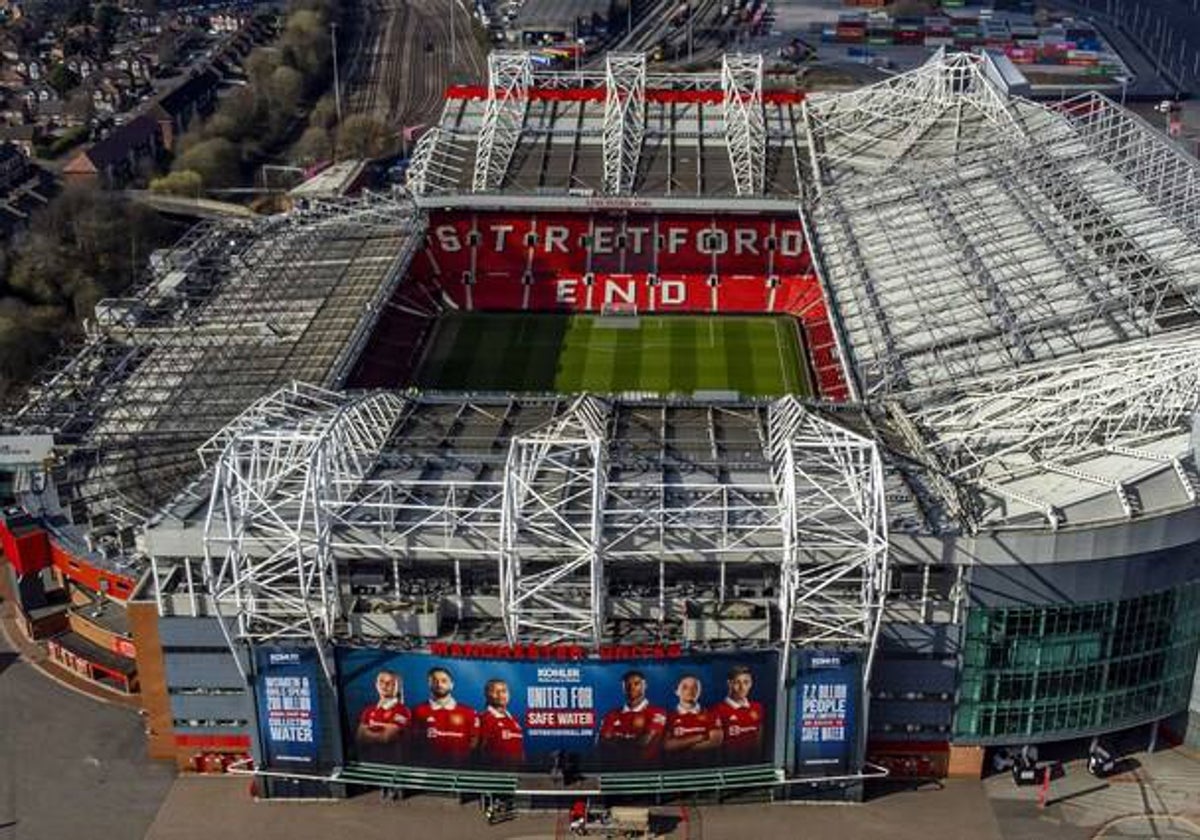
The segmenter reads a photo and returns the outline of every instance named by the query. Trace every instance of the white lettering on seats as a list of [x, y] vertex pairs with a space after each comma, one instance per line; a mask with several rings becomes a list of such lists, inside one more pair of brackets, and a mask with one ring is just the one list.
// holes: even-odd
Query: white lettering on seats
[[804, 252], [804, 239], [802, 230], [783, 230], [780, 236], [780, 251], [784, 256], [795, 257], [801, 256]]
[[563, 253], [568, 253], [568, 248], [566, 244], [569, 233], [569, 229], [564, 226], [558, 226], [548, 225], [545, 229], [544, 239], [545, 239], [544, 249], [547, 254], [555, 250]]
[[506, 248], [506, 242], [507, 234], [514, 229], [512, 225], [493, 225], [492, 229], [495, 235], [495, 246], [494, 250], [497, 252], [503, 252]]
[[608, 304], [616, 302], [632, 303], [636, 303], [636, 292], [635, 283], [632, 279], [621, 281], [610, 279], [605, 282], [604, 299], [604, 303]]
[[686, 228], [669, 228], [667, 235], [667, 252], [670, 254], [676, 254], [680, 248], [688, 244], [688, 232]]
[[735, 230], [735, 254], [740, 255], [745, 253], [756, 255], [759, 253], [757, 246], [758, 231], [752, 228], [739, 228]]
[[632, 250], [634, 254], [639, 254], [643, 253], [644, 245], [644, 240], [650, 229], [646, 227], [626, 227], [626, 234], [632, 244]]
[[438, 241], [439, 246], [444, 252], [453, 253], [462, 250], [462, 244], [457, 231], [453, 225], [443, 225], [435, 228], [435, 235]]
[[615, 232], [612, 227], [604, 226], [596, 226], [594, 230], [593, 242], [594, 252], [598, 254], [612, 254], [615, 247]]
[[697, 236], [696, 250], [703, 255], [724, 254], [728, 251], [728, 234], [723, 230], [716, 227], [711, 227], [700, 230]]
[[556, 281], [556, 304], [575, 305], [577, 302], [577, 279], [561, 278]]
[[683, 281], [675, 280], [670, 280], [661, 282], [659, 299], [661, 305], [681, 305], [686, 303], [686, 285]]

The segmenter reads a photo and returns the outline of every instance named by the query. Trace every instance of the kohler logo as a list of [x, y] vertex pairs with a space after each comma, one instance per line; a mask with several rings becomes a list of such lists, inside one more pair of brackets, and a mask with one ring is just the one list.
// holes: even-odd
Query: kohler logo
[[276, 665], [299, 664], [300, 660], [299, 654], [295, 652], [273, 652], [269, 654], [269, 665]]
[[814, 668], [823, 667], [838, 667], [841, 665], [840, 658], [835, 656], [820, 656], [816, 657], [812, 657], [810, 661], [810, 666]]

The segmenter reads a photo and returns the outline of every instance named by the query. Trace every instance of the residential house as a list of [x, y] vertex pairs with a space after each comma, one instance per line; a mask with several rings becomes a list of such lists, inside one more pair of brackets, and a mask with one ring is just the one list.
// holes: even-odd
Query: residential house
[[204, 68], [162, 95], [152, 105], [147, 112], [158, 121], [165, 150], [173, 151], [176, 139], [185, 132], [195, 119], [208, 116], [215, 108], [220, 80], [218, 73], [211, 68]]
[[162, 136], [158, 121], [152, 116], [143, 113], [112, 131], [109, 135], [78, 154], [67, 163], [62, 172], [67, 179], [77, 181], [98, 181], [110, 188], [122, 186], [134, 178], [143, 164], [152, 163], [161, 156], [163, 149]]
[[97, 71], [99, 67], [98, 63], [88, 56], [84, 55], [75, 55], [67, 59], [65, 63], [67, 68], [81, 80], [85, 81], [93, 75]]
[[30, 123], [28, 124], [0, 126], [0, 142], [5, 142], [18, 148], [28, 158], [33, 157], [35, 144], [41, 136], [40, 126]]
[[57, 191], [57, 184], [52, 174], [34, 163], [14, 144], [0, 141], [0, 239], [5, 239], [17, 230], [26, 226], [33, 212], [46, 204]]
[[35, 58], [19, 57], [15, 65], [17, 72], [26, 83], [35, 83], [41, 80], [44, 70], [42, 62]]

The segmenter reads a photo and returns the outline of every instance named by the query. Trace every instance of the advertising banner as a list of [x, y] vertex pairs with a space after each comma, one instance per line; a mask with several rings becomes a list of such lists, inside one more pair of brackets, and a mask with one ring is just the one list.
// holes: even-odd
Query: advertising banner
[[256, 651], [258, 719], [268, 766], [311, 766], [317, 764], [319, 747], [318, 738], [319, 727], [318, 666], [316, 651], [310, 649], [281, 648], [261, 648]]
[[801, 668], [796, 685], [796, 707], [797, 773], [804, 775], [837, 775], [850, 771], [857, 739], [857, 717], [861, 684], [861, 668], [857, 654], [839, 651], [804, 651], [801, 660]]
[[338, 650], [348, 752], [360, 761], [536, 772], [548, 771], [555, 751], [575, 755], [580, 769], [633, 771], [758, 764], [772, 761], [774, 704], [777, 682], [777, 655], [773, 652], [697, 655], [667, 661], [582, 659], [566, 661], [521, 661], [451, 658], [427, 654], [344, 648]]

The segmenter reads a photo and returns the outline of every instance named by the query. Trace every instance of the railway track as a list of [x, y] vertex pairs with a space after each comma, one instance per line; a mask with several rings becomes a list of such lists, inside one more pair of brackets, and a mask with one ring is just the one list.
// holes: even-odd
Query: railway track
[[362, 52], [355, 65], [354, 77], [347, 80], [349, 113], [371, 113], [394, 129], [434, 121], [441, 112], [445, 87], [455, 81], [482, 82], [486, 75], [486, 62], [472, 31], [468, 9], [460, 3], [455, 11], [454, 41], [456, 62], [451, 67], [450, 54], [451, 32], [449, 3], [459, 0], [363, 0], [359, 13], [363, 16]]

